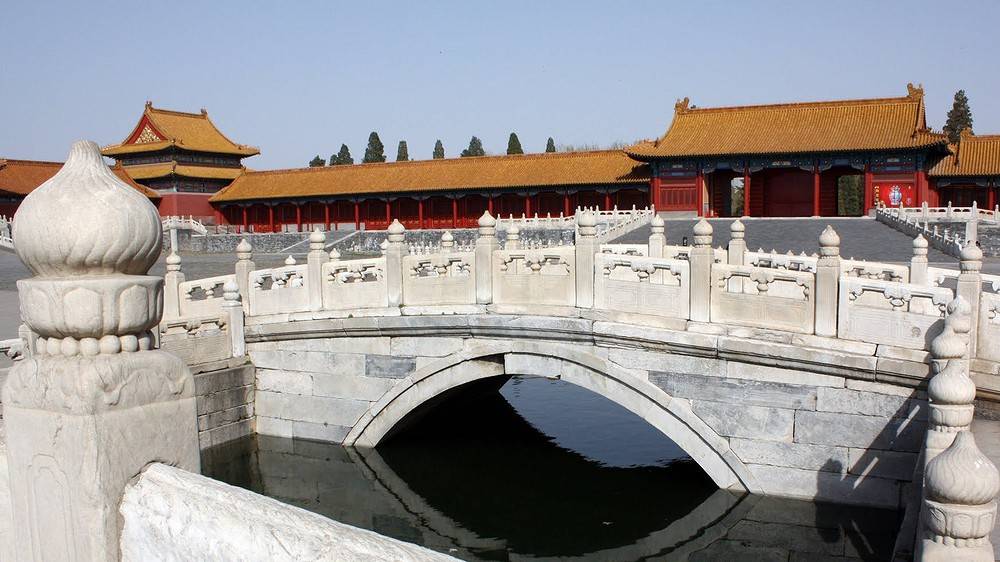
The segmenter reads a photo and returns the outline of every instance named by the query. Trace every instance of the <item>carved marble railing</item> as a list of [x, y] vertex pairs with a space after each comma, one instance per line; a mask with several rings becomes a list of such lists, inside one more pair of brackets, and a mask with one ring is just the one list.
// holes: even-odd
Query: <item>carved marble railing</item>
[[883, 207], [879, 209], [888, 214], [899, 217], [907, 217], [915, 219], [921, 222], [960, 222], [975, 220], [995, 223], [1000, 215], [1000, 205], [992, 209], [983, 209], [974, 201], [972, 205], [967, 207], [954, 207], [949, 200], [948, 205], [941, 207], [930, 207], [926, 203], [919, 207]]
[[[914, 208], [910, 209], [881, 207], [876, 210], [876, 219], [910, 236], [922, 236], [934, 247], [943, 252], [954, 257], [958, 257], [963, 247], [978, 240], [978, 222], [996, 222], [996, 211], [981, 211], [974, 206], [967, 208]], [[942, 227], [935, 222], [965, 222], [964, 232], [960, 232], [949, 227]]]
[[[742, 222], [732, 222], [728, 246], [713, 248], [710, 223], [699, 222], [691, 247], [666, 244], [663, 219], [652, 219], [652, 232], [647, 244], [612, 244], [600, 242], [596, 217], [586, 211], [577, 217], [576, 245], [525, 248], [514, 228], [507, 232], [506, 246], [500, 249], [495, 220], [485, 213], [474, 247], [456, 247], [452, 234], [445, 231], [439, 243], [410, 248], [403, 242], [405, 230], [397, 221], [391, 227], [380, 257], [343, 261], [336, 250], [326, 254], [324, 233], [313, 232], [306, 265], [289, 258], [283, 267], [253, 269], [250, 245], [241, 243], [235, 275], [185, 282], [172, 255], [168, 262], [166, 309], [161, 333], [179, 334], [184, 325], [193, 338], [205, 330], [206, 318], [223, 317], [219, 286], [233, 280], [239, 287], [241, 308], [251, 317], [327, 311], [340, 314], [386, 314], [399, 307], [410, 308], [405, 314], [457, 312], [453, 307], [496, 306], [495, 312], [532, 313], [533, 307], [572, 307], [667, 321], [712, 323], [823, 336], [925, 351], [944, 320], [944, 305], [961, 294], [978, 309], [973, 343], [1000, 335], [998, 278], [979, 274], [982, 256], [973, 245], [963, 251], [962, 270], [931, 269], [927, 262], [928, 241], [917, 236], [910, 265], [840, 258], [838, 235], [828, 228], [820, 239], [820, 252], [811, 255], [747, 250]], [[1000, 362], [995, 346], [987, 346], [974, 357]], [[486, 309], [464, 308], [465, 312], [482, 312]]]

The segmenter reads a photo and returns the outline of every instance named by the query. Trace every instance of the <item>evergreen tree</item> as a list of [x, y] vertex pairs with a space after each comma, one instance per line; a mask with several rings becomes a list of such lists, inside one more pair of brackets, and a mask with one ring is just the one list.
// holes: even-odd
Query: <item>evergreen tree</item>
[[433, 151], [432, 158], [435, 159], [443, 159], [445, 156], [442, 142], [439, 138], [435, 144]]
[[309, 167], [322, 167], [326, 165], [326, 161], [317, 154], [309, 163]]
[[405, 140], [401, 140], [398, 146], [396, 160], [398, 162], [409, 161], [407, 143]]
[[386, 162], [386, 157], [384, 153], [384, 146], [379, 137], [377, 132], [373, 131], [370, 135], [362, 163]]
[[518, 154], [522, 154], [524, 153], [516, 133], [512, 132], [509, 137], [507, 151], [506, 153], [509, 155]]
[[473, 136], [470, 140], [469, 147], [461, 152], [461, 157], [480, 156], [484, 156], [485, 152], [483, 148], [481, 140], [477, 136]]
[[350, 165], [354, 163], [353, 157], [351, 155], [349, 149], [346, 144], [342, 144], [342, 145], [338, 153], [335, 157], [331, 157], [330, 164], [331, 166], [336, 165]]
[[551, 153], [556, 152], [556, 149], [554, 141], [552, 137], [549, 137], [547, 141], [547, 142], [545, 150], [546, 153]]
[[963, 89], [955, 92], [953, 106], [947, 115], [947, 120], [943, 130], [948, 135], [950, 142], [955, 143], [959, 142], [961, 131], [967, 128], [971, 131], [973, 123], [973, 120], [967, 97]]

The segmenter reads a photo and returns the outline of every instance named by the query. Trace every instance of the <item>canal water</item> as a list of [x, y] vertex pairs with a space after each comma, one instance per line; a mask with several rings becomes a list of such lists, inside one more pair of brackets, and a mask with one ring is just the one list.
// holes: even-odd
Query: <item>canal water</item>
[[898, 512], [737, 494], [717, 489], [703, 471], [676, 445], [638, 417], [602, 397], [561, 381], [530, 377], [496, 378], [471, 385], [408, 417], [403, 425], [375, 449], [354, 449], [324, 443], [259, 436], [204, 452], [204, 474], [337, 520], [469, 560], [496, 561], [519, 560], [691, 560], [714, 561], [753, 560], [888, 560], [900, 521]]

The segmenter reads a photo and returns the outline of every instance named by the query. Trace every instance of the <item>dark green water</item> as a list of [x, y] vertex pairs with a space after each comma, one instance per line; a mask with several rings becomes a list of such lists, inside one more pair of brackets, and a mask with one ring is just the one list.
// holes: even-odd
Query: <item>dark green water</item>
[[882, 559], [890, 557], [899, 520], [896, 512], [735, 494], [719, 489], [676, 445], [639, 418], [603, 398], [560, 381], [515, 377], [497, 390], [503, 380], [489, 380], [467, 388], [408, 418], [406, 425], [375, 449], [359, 450], [323, 443], [260, 436], [203, 453], [205, 474], [341, 521], [470, 560], [762, 560], [784, 561]]

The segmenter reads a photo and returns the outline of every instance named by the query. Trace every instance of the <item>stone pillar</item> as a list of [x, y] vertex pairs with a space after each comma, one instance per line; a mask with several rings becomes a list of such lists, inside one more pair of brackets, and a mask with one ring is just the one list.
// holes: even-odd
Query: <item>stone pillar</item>
[[711, 272], [714, 261], [714, 251], [712, 247], [712, 239], [713, 229], [710, 223], [702, 218], [694, 227], [693, 246], [689, 253], [690, 269], [690, 320], [700, 322], [710, 322]]
[[445, 231], [442, 235], [441, 239], [440, 248], [440, 253], [445, 254], [449, 254], [454, 252], [455, 245], [454, 238], [450, 231]]
[[576, 306], [580, 308], [592, 308], [594, 299], [595, 265], [595, 255], [598, 250], [596, 235], [596, 218], [592, 212], [587, 211], [577, 215], [577, 235], [575, 243], [576, 277]]
[[[742, 265], [745, 263], [747, 246], [745, 239], [745, 226], [739, 219], [730, 224], [730, 240], [727, 249], [727, 260], [729, 265]], [[734, 293], [742, 293], [743, 287], [743, 278], [732, 277], [728, 282], [728, 291]]]
[[959, 432], [968, 430], [973, 420], [976, 387], [969, 376], [966, 338], [971, 328], [971, 311], [969, 303], [960, 295], [949, 304], [942, 332], [932, 340], [930, 349], [934, 374], [928, 385], [928, 429], [925, 441], [924, 459], [927, 463], [952, 444], [955, 435]]
[[665, 228], [665, 220], [657, 215], [654, 215], [650, 222], [651, 230], [651, 234], [648, 240], [648, 248], [647, 252], [649, 257], [662, 258], [664, 255], [664, 247], [666, 243]]
[[912, 243], [913, 253], [910, 264], [910, 283], [922, 286], [930, 286], [928, 275], [928, 241], [919, 233]]
[[323, 309], [323, 278], [322, 269], [329, 257], [325, 250], [326, 234], [317, 228], [309, 235], [309, 251], [307, 255], [307, 278], [306, 282], [308, 290], [310, 310], [318, 311]]
[[239, 243], [236, 248], [237, 260], [235, 266], [235, 276], [244, 309], [248, 311], [249, 302], [250, 274], [255, 268], [255, 264], [252, 260], [252, 245], [244, 238]]
[[233, 357], [242, 357], [246, 355], [245, 331], [244, 332], [245, 322], [244, 310], [240, 301], [239, 286], [233, 281], [227, 281], [223, 287], [223, 293], [224, 301], [222, 306], [227, 318], [227, 328], [230, 338], [232, 354]]
[[516, 250], [520, 249], [520, 235], [519, 228], [513, 222], [506, 233], [505, 242], [505, 250]]
[[477, 304], [492, 304], [492, 260], [494, 251], [498, 249], [498, 241], [496, 237], [496, 220], [487, 210], [480, 218], [478, 222], [479, 228], [475, 246], [476, 296]]
[[384, 253], [386, 260], [386, 275], [389, 307], [399, 307], [402, 302], [402, 257], [407, 253], [404, 243], [405, 227], [395, 218], [387, 229], [387, 242]]
[[181, 297], [179, 285], [185, 281], [185, 276], [181, 270], [181, 258], [173, 250], [170, 255], [166, 258], [166, 272], [164, 278], [164, 304], [163, 317], [170, 319], [180, 317], [180, 300], [185, 297]]
[[977, 356], [977, 345], [978, 321], [982, 287], [982, 281], [980, 271], [982, 267], [983, 254], [980, 248], [973, 242], [967, 242], [965, 246], [960, 253], [960, 273], [957, 281], [956, 296], [962, 296], [968, 303], [971, 310], [970, 320], [971, 328], [969, 335], [969, 350], [968, 357], [973, 358]]
[[815, 332], [817, 336], [832, 337], [837, 337], [837, 329], [839, 289], [839, 280], [841, 272], [840, 255], [840, 237], [829, 224], [821, 234], [819, 239], [820, 247], [820, 255], [817, 262], [816, 281], [816, 289]]
[[151, 462], [162, 462], [198, 473], [200, 466], [193, 376], [180, 358], [156, 348], [152, 331], [161, 320], [163, 278], [145, 275], [161, 253], [162, 239], [160, 216], [147, 198], [118, 179], [103, 160], [97, 145], [90, 142], [75, 143], [65, 165], [54, 177], [29, 194], [20, 205], [14, 229], [17, 254], [35, 277], [17, 282], [23, 319], [37, 339], [36, 348], [10, 369], [3, 398], [14, 529], [15, 558], [20, 561], [80, 560], [103, 561], [119, 559], [120, 502], [126, 485]]
[[973, 207], [972, 218], [966, 221], [965, 240], [970, 243], [975, 243], [978, 239], [978, 225], [977, 210]]

